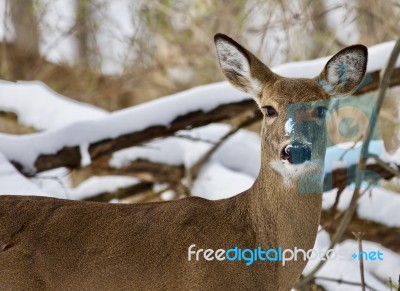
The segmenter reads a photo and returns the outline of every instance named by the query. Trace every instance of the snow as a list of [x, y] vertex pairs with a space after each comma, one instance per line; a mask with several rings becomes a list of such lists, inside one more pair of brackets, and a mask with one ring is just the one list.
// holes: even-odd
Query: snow
[[[209, 161], [201, 170], [197, 178], [194, 182], [192, 190], [193, 195], [213, 200], [230, 197], [249, 188], [253, 183], [258, 174], [260, 163], [260, 139], [258, 135], [252, 132], [245, 130], [240, 130], [228, 139], [212, 156]], [[183, 165], [186, 169], [190, 169], [212, 146], [211, 142], [216, 142], [232, 128], [225, 124], [211, 124], [206, 126], [194, 129], [190, 131], [182, 131], [178, 134], [194, 139], [171, 137], [147, 143], [144, 147], [133, 147], [115, 152], [110, 161], [110, 166], [118, 168], [125, 166], [134, 161], [139, 160], [146, 160], [157, 163], [163, 163], [178, 166]], [[221, 181], [229, 181], [229, 183], [221, 183]]]
[[388, 163], [393, 164], [399, 165], [400, 163], [400, 148], [399, 148], [392, 154], [391, 154], [385, 151], [383, 151], [382, 155], [380, 157], [383, 161]]
[[124, 188], [136, 185], [136, 184], [141, 183], [139, 179], [133, 177], [115, 176], [103, 176], [99, 177], [97, 176], [93, 176], [81, 183], [78, 187], [71, 189], [68, 193], [69, 199], [77, 200], [81, 200], [92, 197], [101, 193], [114, 192], [121, 188]]
[[183, 165], [183, 156], [181, 153], [184, 149], [184, 143], [178, 138], [170, 137], [167, 138], [150, 142], [140, 147], [138, 146], [132, 147], [118, 151], [113, 154], [109, 164], [112, 167], [117, 168], [121, 168], [128, 165], [132, 162], [138, 160], [145, 160], [156, 163], [161, 163], [169, 165]]
[[[68, 192], [71, 187], [71, 183], [69, 173], [71, 172], [66, 168], [58, 168], [54, 169], [40, 173], [29, 179], [30, 182], [34, 184], [47, 193], [50, 194], [46, 196], [52, 196], [50, 197], [69, 199]], [[29, 191], [23, 195], [30, 195]]]
[[56, 129], [78, 121], [93, 120], [102, 118], [108, 115], [108, 112], [92, 105], [76, 101], [58, 94], [43, 83], [39, 81], [20, 81], [16, 82], [0, 81], [0, 111], [13, 112], [18, 116], [18, 122], [24, 125], [33, 127], [38, 130]]
[[214, 200], [231, 197], [251, 187], [254, 182], [254, 178], [242, 173], [231, 170], [216, 162], [212, 162], [203, 167], [193, 185], [192, 192], [193, 196], [199, 196], [207, 199]]
[[[364, 266], [365, 282], [370, 286], [378, 290], [386, 290], [389, 288], [382, 282], [387, 282], [390, 276], [395, 284], [398, 277], [398, 271], [400, 268], [400, 255], [377, 243], [367, 241], [363, 241], [363, 251], [369, 252], [374, 251], [379, 251], [383, 253], [383, 261], [377, 260], [364, 260]], [[333, 248], [340, 257], [336, 259], [328, 260], [316, 274], [317, 277], [326, 277], [340, 280], [341, 279], [354, 282], [360, 282], [359, 261], [351, 257], [353, 253], [358, 253], [358, 242], [354, 240], [344, 240]], [[322, 286], [328, 290], [337, 290], [356, 291], [360, 290], [360, 286], [354, 286], [316, 279], [316, 283]], [[323, 230], [318, 233], [314, 249], [327, 251], [330, 243], [329, 235]], [[308, 274], [318, 262], [318, 260], [310, 260], [303, 272], [304, 275]]]
[[78, 200], [85, 199], [103, 193], [116, 191], [120, 188], [124, 188], [138, 184], [140, 180], [134, 177], [114, 176], [104, 176], [100, 177], [94, 176], [88, 179], [75, 188], [71, 188], [67, 170], [62, 168], [40, 173], [36, 177], [29, 179], [24, 176], [17, 171], [14, 166], [10, 164], [6, 158], [0, 152], [0, 195], [18, 195], [41, 196]]
[[[112, 113], [102, 119], [83, 121], [78, 121], [63, 127], [56, 130], [49, 130], [45, 132], [21, 136], [16, 136], [0, 134], [0, 151], [10, 160], [18, 162], [22, 165], [29, 171], [34, 171], [34, 162], [40, 154], [50, 154], [55, 153], [66, 146], [75, 146], [87, 143], [91, 143], [110, 138], [114, 138], [126, 134], [141, 130], [151, 126], [167, 126], [177, 117], [191, 112], [200, 110], [204, 112], [210, 111], [219, 105], [234, 102], [238, 102], [249, 98], [247, 95], [232, 87], [226, 83], [224, 82], [210, 85], [201, 86], [176, 94]], [[30, 147], [25, 146], [30, 143]]]
[[[183, 165], [187, 168], [191, 167], [217, 142], [232, 128], [226, 124], [211, 124], [206, 126], [201, 127], [188, 131], [179, 131], [176, 135], [184, 137], [171, 137], [160, 139], [147, 143], [143, 146], [136, 146], [121, 150], [114, 153], [110, 161], [110, 166], [116, 168], [120, 168], [125, 166], [136, 160], [145, 160], [157, 163], [161, 163], [178, 166]], [[217, 161], [230, 169], [243, 172], [255, 178], [258, 175], [260, 163], [260, 139], [258, 134], [244, 130], [240, 130], [224, 142], [217, 150], [210, 159]]]
[[[400, 194], [385, 189], [380, 187], [373, 187], [370, 192], [368, 190], [359, 200], [357, 210], [357, 214], [359, 218], [370, 220], [390, 227], [400, 227]], [[345, 188], [341, 195], [338, 206], [339, 211], [347, 210], [355, 187], [350, 187]], [[333, 206], [336, 195], [336, 189], [324, 193], [323, 198], [323, 209], [328, 210]]]
[[239, 130], [236, 134], [232, 136], [216, 151], [212, 157], [212, 160], [217, 161], [230, 170], [243, 173], [255, 179], [258, 175], [261, 164], [261, 142], [260, 137], [258, 134], [244, 130]]
[[23, 195], [25, 194], [43, 196], [49, 196], [49, 194], [39, 187], [32, 183], [25, 177], [16, 170], [13, 165], [11, 165], [5, 157], [0, 153], [0, 195]]
[[[260, 163], [260, 139], [258, 135], [252, 132], [245, 130], [240, 130], [226, 141], [212, 156], [209, 161], [201, 170], [193, 185], [192, 192], [194, 195], [209, 199], [220, 199], [230, 197], [249, 188], [253, 183], [258, 174]], [[110, 166], [120, 168], [136, 160], [147, 160], [152, 162], [161, 163], [178, 166], [182, 165], [187, 169], [194, 165], [212, 146], [211, 142], [216, 142], [232, 128], [225, 124], [211, 124], [206, 126], [194, 129], [190, 131], [182, 131], [178, 134], [194, 139], [172, 137], [148, 143], [143, 147], [134, 147], [122, 150], [114, 153], [110, 162]], [[221, 181], [229, 181], [229, 183], [221, 183]]]
[[[329, 173], [338, 168], [349, 167], [358, 163], [360, 157], [361, 147], [361, 143], [358, 143], [358, 145], [353, 147], [354, 143], [350, 142], [348, 143], [335, 145], [327, 148], [326, 152], [325, 163], [325, 173]], [[382, 140], [371, 140], [369, 148], [369, 153], [379, 156], [383, 155], [385, 151], [384, 152], [383, 144]], [[396, 163], [400, 164], [400, 158]], [[388, 157], [386, 153], [384, 157]]]
[[175, 199], [177, 195], [175, 191], [171, 190], [166, 190], [168, 191], [164, 191], [161, 195], [162, 196], [160, 196], [163, 201], [170, 201]]
[[90, 165], [92, 161], [91, 160], [90, 154], [89, 151], [89, 144], [87, 143], [82, 143], [79, 148], [81, 157], [81, 166], [82, 168]]
[[[311, 60], [298, 62], [291, 62], [280, 65], [273, 68], [272, 67], [272, 71], [276, 73], [285, 77], [302, 78], [312, 78], [318, 75], [322, 70], [327, 62], [332, 56]], [[377, 71], [384, 67], [387, 61], [394, 46], [395, 41], [391, 41], [383, 43], [368, 48], [368, 58], [367, 73]], [[400, 67], [400, 58], [398, 58], [395, 66], [396, 68]]]

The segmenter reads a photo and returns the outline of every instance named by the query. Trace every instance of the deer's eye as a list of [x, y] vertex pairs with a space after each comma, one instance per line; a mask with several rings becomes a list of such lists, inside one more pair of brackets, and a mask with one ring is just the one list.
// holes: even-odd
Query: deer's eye
[[315, 108], [315, 116], [320, 119], [325, 118], [326, 114], [326, 113], [328, 110], [326, 107], [322, 106]]
[[273, 117], [277, 116], [277, 111], [271, 106], [266, 106], [264, 107], [265, 113], [265, 115], [268, 117]]

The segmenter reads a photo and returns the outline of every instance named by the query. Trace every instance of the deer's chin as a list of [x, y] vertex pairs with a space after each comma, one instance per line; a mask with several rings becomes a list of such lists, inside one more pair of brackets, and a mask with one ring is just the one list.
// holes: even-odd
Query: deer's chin
[[291, 173], [299, 175], [304, 174], [310, 174], [312, 173], [317, 174], [322, 173], [322, 163], [316, 161], [310, 160], [312, 161], [306, 161], [300, 164], [294, 164], [284, 159], [278, 161], [274, 161], [274, 164], [280, 164], [283, 169], [288, 173]]
[[322, 175], [323, 171], [323, 163], [320, 161], [310, 160], [312, 161], [307, 161], [301, 164], [290, 164], [287, 160], [283, 159], [284, 160], [274, 160], [270, 162], [270, 167], [281, 175], [284, 183], [290, 186], [294, 181], [296, 179], [301, 176], [308, 175]]

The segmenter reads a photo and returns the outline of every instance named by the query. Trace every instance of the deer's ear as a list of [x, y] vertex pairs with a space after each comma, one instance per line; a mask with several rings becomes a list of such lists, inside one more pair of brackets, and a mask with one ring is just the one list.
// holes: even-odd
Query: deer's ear
[[219, 63], [223, 73], [230, 83], [243, 91], [250, 93], [255, 97], [257, 102], [259, 102], [263, 87], [266, 83], [272, 81], [274, 74], [259, 60], [252, 54], [231, 38], [223, 34], [216, 34], [214, 38]]
[[366, 47], [362, 45], [353, 45], [340, 51], [328, 61], [324, 69], [318, 78], [318, 82], [330, 93], [333, 95], [347, 95], [353, 92], [361, 82], [365, 76], [368, 58], [368, 51]]

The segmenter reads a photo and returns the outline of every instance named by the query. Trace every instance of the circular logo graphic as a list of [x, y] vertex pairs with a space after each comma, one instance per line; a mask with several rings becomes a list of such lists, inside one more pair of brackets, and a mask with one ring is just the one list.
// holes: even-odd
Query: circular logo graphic
[[327, 128], [329, 137], [333, 144], [346, 148], [354, 146], [354, 143], [361, 142], [366, 135], [369, 129], [369, 118], [364, 112], [359, 109], [355, 107], [347, 106], [349, 107], [343, 107], [332, 111], [327, 121]]

